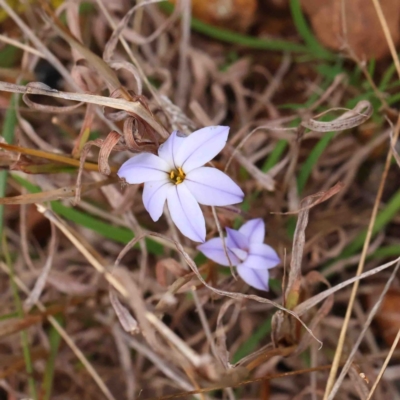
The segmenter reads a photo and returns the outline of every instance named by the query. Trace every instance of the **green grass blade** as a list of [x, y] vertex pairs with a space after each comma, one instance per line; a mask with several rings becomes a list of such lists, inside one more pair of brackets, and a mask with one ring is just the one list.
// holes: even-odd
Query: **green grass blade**
[[319, 42], [315, 37], [308, 25], [302, 11], [300, 1], [298, 0], [291, 0], [290, 5], [293, 21], [299, 34], [303, 39], [307, 46], [313, 54], [323, 59], [333, 59], [336, 57], [322, 46], [321, 46]]
[[384, 247], [378, 248], [375, 252], [368, 256], [369, 259], [380, 259], [390, 257], [399, 257], [400, 255], [400, 246], [398, 245], [390, 245]]
[[313, 168], [318, 161], [323, 152], [326, 148], [334, 136], [336, 132], [329, 132], [324, 135], [315, 146], [306, 160], [301, 167], [299, 173], [297, 182], [299, 194], [303, 191], [307, 181], [311, 173]]
[[396, 71], [396, 67], [394, 63], [392, 63], [388, 69], [387, 67], [387, 69], [383, 75], [383, 76], [379, 85], [379, 90], [381, 91], [385, 91], [394, 74]]
[[[55, 368], [55, 363], [58, 352], [59, 346], [61, 341], [61, 337], [57, 330], [51, 325], [49, 334], [50, 354], [47, 362], [43, 379], [43, 400], [50, 400], [53, 384], [53, 380]], [[58, 321], [60, 325], [63, 325], [63, 320], [62, 316], [55, 316], [56, 320]]]
[[278, 163], [287, 146], [287, 141], [282, 139], [276, 143], [276, 144], [274, 148], [265, 161], [261, 169], [265, 174], [267, 172]]
[[392, 105], [398, 103], [400, 99], [400, 94], [398, 93], [396, 94], [395, 94], [387, 98], [387, 101], [388, 105]]
[[[367, 67], [369, 75], [370, 75], [372, 79], [374, 75], [376, 67], [376, 61], [375, 59], [371, 59], [368, 64], [368, 67]], [[369, 82], [367, 81], [366, 82], [369, 86]]]

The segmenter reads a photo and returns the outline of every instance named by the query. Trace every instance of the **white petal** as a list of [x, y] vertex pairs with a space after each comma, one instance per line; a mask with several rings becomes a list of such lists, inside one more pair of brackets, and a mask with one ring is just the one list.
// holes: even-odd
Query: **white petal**
[[[226, 266], [231, 266], [226, 255], [221, 238], [214, 238], [200, 245], [196, 248], [203, 253], [206, 257], [221, 265]], [[236, 266], [241, 262], [227, 247], [227, 252], [232, 266]]]
[[234, 181], [224, 173], [216, 168], [205, 167], [201, 167], [193, 170], [186, 174], [185, 183], [196, 199], [200, 204], [214, 206], [221, 206], [235, 204], [239, 203], [243, 201], [244, 193]]
[[249, 256], [253, 256], [262, 257], [265, 261], [266, 268], [272, 268], [279, 264], [281, 260], [275, 250], [270, 246], [266, 244], [260, 243], [251, 243], [249, 247]]
[[137, 184], [152, 181], [162, 180], [167, 178], [166, 173], [170, 173], [170, 169], [167, 163], [159, 157], [150, 153], [142, 153], [129, 159], [122, 165], [117, 173], [120, 178], [124, 178], [130, 184]]
[[204, 217], [198, 203], [185, 185], [185, 183], [181, 183], [168, 191], [167, 197], [168, 207], [173, 221], [182, 234], [194, 241], [199, 242], [204, 242], [205, 240], [206, 230]]
[[194, 132], [186, 138], [182, 146], [181, 145], [175, 156], [175, 161], [179, 167], [181, 167], [186, 174], [195, 168], [202, 166], [206, 163], [214, 158], [224, 147], [226, 143], [229, 131], [229, 127], [223, 126], [213, 126], [209, 127], [203, 128]]
[[162, 180], [146, 182], [144, 185], [143, 196], [143, 202], [146, 209], [149, 213], [153, 221], [157, 221], [163, 213], [163, 209], [166, 199], [169, 188], [170, 190], [174, 185], [167, 179]]
[[247, 251], [249, 246], [249, 243], [248, 238], [238, 231], [235, 230], [230, 228], [226, 228], [227, 234], [227, 244], [229, 248], [236, 248], [241, 249]]
[[265, 291], [269, 291], [269, 273], [268, 269], [259, 270], [257, 269], [247, 268], [243, 265], [237, 266], [237, 271], [240, 277], [249, 285], [257, 289]]
[[239, 230], [239, 232], [243, 233], [246, 237], [248, 237], [250, 243], [262, 243], [264, 242], [265, 234], [265, 226], [264, 221], [260, 218], [256, 218], [258, 219], [254, 219], [250, 220], [243, 225], [242, 226]]
[[179, 131], [173, 131], [167, 140], [159, 147], [158, 152], [159, 157], [166, 161], [171, 168], [171, 169], [175, 169], [181, 165], [176, 165], [175, 160], [175, 155], [182, 144], [185, 141], [186, 137], [179, 136]]

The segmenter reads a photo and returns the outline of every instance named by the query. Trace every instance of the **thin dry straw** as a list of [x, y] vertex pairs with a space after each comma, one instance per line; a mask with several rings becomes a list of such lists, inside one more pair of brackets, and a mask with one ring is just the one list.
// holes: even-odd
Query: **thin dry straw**
[[386, 283], [384, 288], [378, 300], [370, 312], [361, 332], [349, 355], [347, 360], [336, 382], [333, 387], [331, 392], [327, 400], [333, 400], [352, 364], [355, 356], [362, 341], [372, 321], [379, 309], [384, 298], [392, 283], [396, 276], [400, 266], [400, 262], [397, 262], [396, 266], [393, 271], [390, 277]]
[[[354, 284], [349, 301], [343, 325], [340, 334], [338, 343], [327, 384], [324, 396], [324, 400], [327, 400], [333, 387], [342, 353], [347, 330], [359, 284], [358, 279]], [[392, 157], [392, 153], [391, 148], [389, 148], [384, 169], [376, 197], [372, 213], [362, 251], [356, 274], [357, 277], [362, 274], [364, 267], [370, 242], [372, 237], [373, 229], [381, 200]], [[396, 125], [395, 136], [396, 141], [398, 137], [400, 128], [400, 115]]]
[[400, 339], [400, 328], [398, 331], [395, 339], [380, 371], [373, 386], [370, 391], [366, 400], [370, 400], [372, 397], [386, 369], [388, 364], [390, 361], [393, 354], [397, 347], [397, 345]]
[[[328, 379], [324, 396], [324, 400], [327, 400], [334, 383], [343, 349], [345, 336], [349, 322], [352, 308], [358, 287], [358, 283], [355, 283], [350, 299], [341, 333]], [[361, 273], [363, 268], [368, 248], [372, 235], [372, 230], [376, 217], [382, 193], [388, 170], [387, 164], [390, 163], [392, 151], [389, 150], [385, 168], [378, 191], [366, 238], [357, 271], [357, 275]], [[399, 76], [400, 78], [400, 63], [393, 40], [380, 4], [378, 0], [372, 0], [385, 36], [388, 45]], [[397, 124], [395, 134], [396, 140], [398, 139], [400, 118], [399, 118]]]

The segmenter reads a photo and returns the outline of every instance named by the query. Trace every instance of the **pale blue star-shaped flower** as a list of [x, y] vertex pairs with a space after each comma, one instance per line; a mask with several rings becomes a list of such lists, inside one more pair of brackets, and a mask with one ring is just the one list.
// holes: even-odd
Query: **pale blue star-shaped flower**
[[181, 135], [175, 130], [159, 148], [158, 156], [148, 153], [142, 153], [131, 158], [122, 165], [118, 172], [118, 176], [125, 179], [130, 184], [137, 184], [144, 183], [143, 198], [144, 205], [153, 220], [157, 221], [163, 213], [163, 208], [166, 200], [173, 221], [181, 233], [194, 241], [205, 242], [206, 229], [204, 217], [199, 204], [211, 206], [223, 206], [235, 204], [242, 202], [244, 194], [238, 185], [229, 177], [218, 169], [203, 166], [214, 158], [224, 147], [228, 137], [229, 127], [221, 126], [211, 126], [196, 131], [186, 137]]
[[234, 230], [226, 227], [227, 235], [225, 242], [226, 252], [221, 238], [214, 238], [197, 247], [205, 256], [219, 264], [226, 266], [235, 266], [240, 277], [249, 285], [257, 289], [267, 291], [269, 290], [269, 270], [280, 263], [280, 259], [273, 248], [263, 243], [265, 235], [265, 225], [263, 219], [259, 218], [250, 220], [243, 225], [239, 230]]

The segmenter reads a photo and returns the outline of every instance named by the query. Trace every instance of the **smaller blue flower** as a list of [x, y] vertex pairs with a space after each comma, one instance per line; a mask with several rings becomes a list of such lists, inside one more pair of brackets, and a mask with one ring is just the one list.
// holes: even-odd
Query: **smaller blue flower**
[[[267, 291], [269, 290], [269, 269], [275, 267], [280, 263], [280, 259], [273, 248], [263, 243], [265, 235], [265, 225], [263, 219], [260, 218], [247, 221], [238, 231], [226, 227], [227, 235], [225, 240], [226, 252], [221, 238], [214, 238], [198, 246], [197, 249], [210, 259], [224, 266], [235, 266], [240, 277], [248, 284], [257, 289]], [[229, 260], [228, 259], [226, 253], [228, 254]]]

